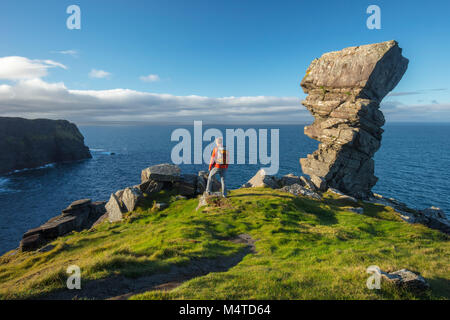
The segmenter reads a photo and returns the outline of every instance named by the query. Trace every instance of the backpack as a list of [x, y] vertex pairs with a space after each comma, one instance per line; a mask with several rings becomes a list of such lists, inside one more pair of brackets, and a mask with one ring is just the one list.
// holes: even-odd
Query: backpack
[[215, 162], [220, 165], [224, 165], [227, 164], [227, 152], [225, 148], [217, 148], [216, 155], [216, 157]]

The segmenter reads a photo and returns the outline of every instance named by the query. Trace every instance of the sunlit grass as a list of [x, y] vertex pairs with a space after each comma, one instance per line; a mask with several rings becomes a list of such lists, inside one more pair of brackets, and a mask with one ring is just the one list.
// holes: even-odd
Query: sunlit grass
[[[448, 236], [420, 225], [411, 225], [403, 222], [393, 210], [384, 206], [364, 203], [355, 204], [343, 203], [330, 193], [321, 201], [298, 197], [279, 191], [259, 188], [234, 190], [221, 206], [196, 210], [198, 199], [175, 200], [173, 195], [162, 193], [158, 199], [170, 204], [169, 208], [159, 211], [152, 210], [154, 199], [147, 198], [138, 210], [130, 214], [124, 222], [112, 224], [104, 223], [94, 230], [71, 234], [52, 242], [55, 248], [45, 253], [30, 252], [3, 256], [0, 260], [0, 294], [2, 298], [29, 298], [64, 287], [67, 276], [65, 270], [71, 263], [81, 267], [83, 281], [121, 275], [134, 278], [168, 271], [172, 265], [186, 265], [193, 259], [235, 255], [243, 246], [226, 240], [245, 232], [256, 240], [256, 254], [249, 254], [236, 266], [226, 272], [214, 273], [188, 281], [170, 292], [149, 292], [133, 297], [139, 299], [414, 299], [419, 298], [450, 299], [450, 255]], [[387, 271], [405, 268], [421, 273], [431, 283], [431, 290], [421, 295], [414, 295], [383, 283], [382, 290], [367, 290], [366, 285], [366, 267], [376, 265]], [[364, 215], [346, 211], [347, 206], [361, 206], [366, 210]]]

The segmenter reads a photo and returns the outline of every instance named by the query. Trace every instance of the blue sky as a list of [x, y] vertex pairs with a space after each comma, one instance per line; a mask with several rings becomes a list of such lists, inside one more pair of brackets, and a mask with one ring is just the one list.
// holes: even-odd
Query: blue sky
[[[450, 41], [450, 1], [437, 1], [280, 1], [220, 0], [198, 1], [89, 0], [81, 1], [46, 0], [40, 1], [5, 1], [0, 2], [0, 57], [22, 57], [44, 69], [46, 74], [20, 80], [3, 77], [0, 81], [4, 91], [18, 87], [16, 96], [0, 102], [1, 114], [34, 117], [63, 117], [79, 122], [89, 120], [172, 121], [196, 118], [220, 121], [222, 108], [231, 108], [229, 121], [309, 121], [308, 112], [298, 104], [298, 114], [294, 107], [297, 100], [305, 97], [298, 84], [311, 61], [325, 52], [339, 50], [346, 47], [396, 39], [403, 49], [403, 55], [410, 59], [409, 69], [393, 94], [384, 100], [386, 119], [394, 121], [450, 121], [450, 61], [449, 57]], [[73, 3], [81, 7], [81, 30], [67, 30], [66, 25], [66, 8]], [[376, 3], [381, 9], [382, 30], [368, 30], [366, 7]], [[97, 103], [89, 100], [100, 99], [110, 94], [91, 115], [88, 111]], [[83, 103], [89, 104], [89, 110], [80, 109], [78, 113], [72, 109]], [[75, 94], [77, 98], [89, 90], [91, 96], [68, 102]], [[112, 110], [121, 109], [115, 116], [109, 115], [108, 102], [113, 104]], [[20, 94], [38, 97], [32, 101], [24, 99]], [[50, 100], [52, 105], [47, 111], [42, 104]], [[143, 93], [155, 94], [145, 101]], [[141, 106], [132, 108], [126, 110], [130, 104]], [[192, 94], [198, 98], [183, 98]], [[173, 110], [164, 116], [164, 110]], [[201, 104], [201, 113], [196, 109]]]

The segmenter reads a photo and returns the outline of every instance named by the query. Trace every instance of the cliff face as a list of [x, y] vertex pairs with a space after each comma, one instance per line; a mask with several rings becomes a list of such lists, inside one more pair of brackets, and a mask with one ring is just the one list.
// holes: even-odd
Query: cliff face
[[92, 158], [89, 149], [84, 144], [84, 138], [79, 131], [75, 124], [69, 122], [64, 120], [50, 120], [44, 119], [30, 120], [19, 118], [12, 118], [0, 117], [0, 174], [8, 173], [14, 170], [38, 167], [46, 164], [65, 161], [71, 161]]
[[308, 94], [307, 98], [302, 102], [315, 118], [313, 125], [305, 127], [305, 134], [310, 137], [321, 142], [317, 151], [300, 160], [303, 172], [311, 176], [311, 180], [321, 188], [332, 187], [359, 198], [364, 198], [371, 194], [371, 189], [378, 180], [374, 175], [374, 162], [372, 158], [381, 145], [382, 127], [385, 121], [383, 114], [379, 109], [380, 102], [400, 81], [408, 66], [408, 60], [401, 55], [402, 51], [394, 40], [382, 43], [347, 48], [337, 52], [326, 53], [320, 58], [313, 61], [307, 70], [306, 74], [301, 83], [304, 92]]

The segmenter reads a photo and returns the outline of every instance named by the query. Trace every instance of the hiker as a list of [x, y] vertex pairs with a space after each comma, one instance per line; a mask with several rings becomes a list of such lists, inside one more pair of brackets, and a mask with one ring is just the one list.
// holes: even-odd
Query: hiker
[[223, 145], [223, 137], [217, 137], [215, 143], [216, 141], [216, 146], [213, 150], [209, 166], [209, 171], [210, 171], [208, 179], [207, 184], [206, 190], [207, 194], [211, 194], [211, 179], [217, 174], [219, 174], [221, 179], [222, 195], [225, 198], [227, 195], [225, 180], [226, 173], [228, 166], [229, 160], [228, 153]]

